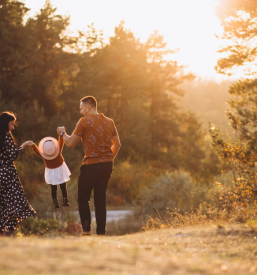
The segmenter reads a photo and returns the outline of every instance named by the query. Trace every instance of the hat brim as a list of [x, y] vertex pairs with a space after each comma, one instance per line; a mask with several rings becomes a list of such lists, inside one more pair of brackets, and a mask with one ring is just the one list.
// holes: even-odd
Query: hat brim
[[[40, 154], [44, 159], [48, 160], [52, 160], [54, 159], [59, 155], [60, 151], [60, 147], [58, 142], [55, 138], [51, 137], [46, 137], [42, 139], [39, 143], [38, 147]], [[52, 141], [54, 143], [55, 147], [55, 153], [52, 155], [47, 155], [44, 153], [43, 146], [46, 141]]]

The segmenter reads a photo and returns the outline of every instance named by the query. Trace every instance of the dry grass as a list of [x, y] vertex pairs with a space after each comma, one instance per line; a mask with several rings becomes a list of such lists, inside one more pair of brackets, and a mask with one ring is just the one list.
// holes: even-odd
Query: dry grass
[[0, 275], [29, 275], [36, 274], [49, 275], [78, 274], [101, 275], [111, 274], [128, 275], [132, 274], [153, 275], [180, 274], [257, 274], [257, 231], [245, 225], [230, 225], [225, 228], [214, 226], [191, 227], [180, 229], [162, 229], [115, 237], [99, 237], [95, 236], [89, 237], [50, 237], [46, 238], [32, 237], [0, 238]]
[[154, 229], [171, 228], [182, 228], [192, 226], [213, 226], [221, 224], [230, 226], [229, 225], [237, 223], [245, 224], [250, 227], [254, 228], [257, 224], [257, 212], [256, 205], [253, 209], [252, 205], [247, 205], [246, 209], [234, 209], [231, 211], [223, 210], [216, 207], [204, 207], [200, 206], [197, 210], [196, 208], [195, 211], [182, 213], [177, 209], [173, 211], [168, 211], [166, 215], [162, 218], [159, 214], [157, 217], [152, 217], [148, 216], [142, 229], [146, 231]]

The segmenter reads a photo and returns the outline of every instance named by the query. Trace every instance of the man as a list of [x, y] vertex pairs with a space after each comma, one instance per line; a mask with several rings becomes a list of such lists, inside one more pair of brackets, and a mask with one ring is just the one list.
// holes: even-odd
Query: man
[[97, 230], [97, 235], [105, 235], [106, 219], [106, 192], [109, 179], [110, 179], [113, 168], [113, 160], [116, 157], [121, 146], [117, 130], [113, 121], [97, 111], [97, 103], [95, 98], [91, 96], [88, 96], [81, 99], [80, 104], [80, 113], [85, 116], [79, 120], [71, 136], [67, 135], [65, 131], [65, 127], [58, 127], [57, 130], [58, 135], [62, 135], [67, 146], [73, 148], [79, 141], [81, 138], [85, 154], [81, 168], [78, 183], [78, 198], [79, 212], [84, 235], [91, 235], [91, 224], [90, 201], [91, 192], [94, 188], [94, 199]]

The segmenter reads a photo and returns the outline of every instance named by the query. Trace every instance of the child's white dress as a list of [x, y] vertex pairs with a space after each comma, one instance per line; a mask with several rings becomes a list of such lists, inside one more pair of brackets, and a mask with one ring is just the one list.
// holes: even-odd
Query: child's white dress
[[70, 177], [71, 173], [68, 167], [64, 161], [63, 163], [60, 167], [52, 169], [46, 167], [45, 170], [45, 180], [47, 184], [56, 185], [58, 185], [66, 182], [70, 180]]
[[[58, 153], [59, 153], [54, 160], [48, 160], [43, 157], [40, 153], [38, 147], [34, 144], [32, 147], [36, 155], [43, 159], [46, 165], [45, 168], [45, 180], [47, 184], [56, 185], [58, 185], [66, 182], [70, 180], [70, 177], [71, 173], [63, 158], [61, 154], [63, 148], [64, 142], [63, 138], [60, 135], [58, 141], [60, 148]], [[48, 162], [55, 161], [57, 160], [57, 162], [54, 166], [53, 163], [50, 166]], [[46, 166], [54, 167], [50, 168]], [[57, 167], [55, 167], [59, 165], [61, 166]]]

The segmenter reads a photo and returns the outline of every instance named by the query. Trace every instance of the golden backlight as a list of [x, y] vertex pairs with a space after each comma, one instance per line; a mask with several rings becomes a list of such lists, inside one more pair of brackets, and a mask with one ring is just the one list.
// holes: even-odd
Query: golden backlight
[[[175, 58], [178, 60], [179, 64], [188, 65], [188, 70], [201, 77], [206, 77], [219, 78], [214, 69], [218, 58], [217, 50], [219, 49], [219, 42], [214, 34], [220, 35], [223, 31], [215, 14], [213, 0], [93, 0], [75, 0], [71, 1], [59, 0], [52, 0], [51, 2], [57, 9], [60, 14], [70, 15], [71, 19], [71, 24], [70, 29], [74, 31], [78, 29], [84, 29], [93, 22], [97, 29], [102, 29], [107, 37], [114, 34], [114, 27], [118, 25], [122, 19], [125, 21], [125, 26], [136, 34], [143, 42], [147, 40], [148, 36], [156, 30], [163, 34], [165, 39], [168, 43], [168, 47], [172, 49], [179, 48], [181, 49]], [[44, 4], [45, 0], [26, 0], [25, 3], [31, 10], [31, 15], [34, 15]]]

